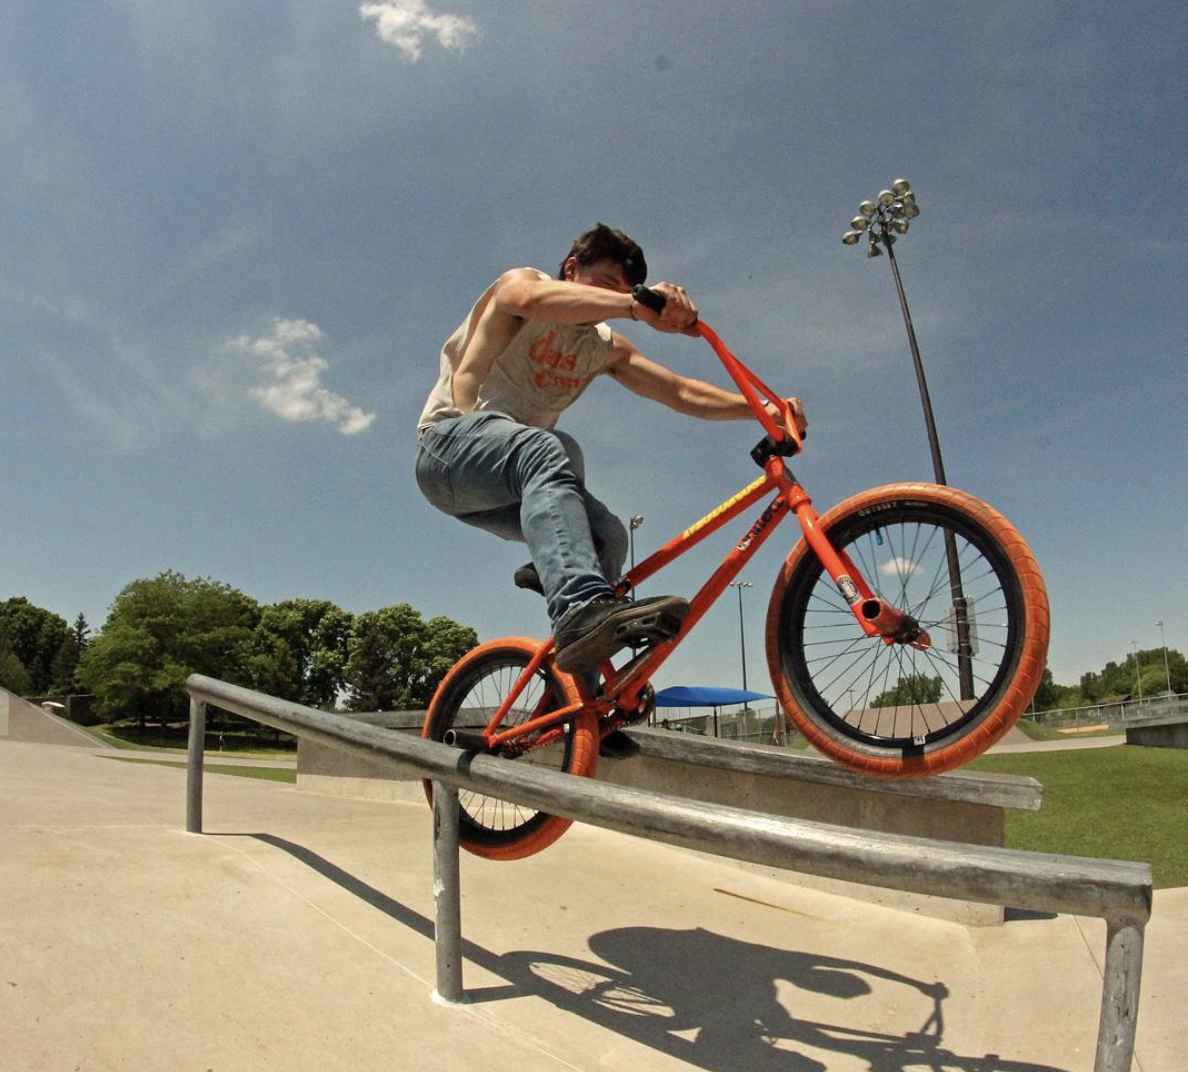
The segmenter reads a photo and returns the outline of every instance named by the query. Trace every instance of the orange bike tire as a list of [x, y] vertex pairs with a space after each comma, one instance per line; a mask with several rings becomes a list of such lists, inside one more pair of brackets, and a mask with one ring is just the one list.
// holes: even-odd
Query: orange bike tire
[[767, 657], [773, 685], [789, 721], [819, 750], [849, 768], [880, 778], [897, 779], [930, 776], [952, 770], [971, 761], [1000, 739], [1015, 725], [1039, 686], [1045, 668], [1049, 635], [1049, 609], [1045, 585], [1038, 565], [1025, 540], [1001, 513], [972, 495], [950, 487], [925, 483], [896, 483], [873, 488], [846, 499], [820, 518], [818, 526], [825, 533], [857, 513], [888, 504], [917, 502], [945, 507], [963, 514], [967, 521], [995, 543], [1017, 578], [1023, 610], [1020, 639], [1012, 673], [988, 708], [956, 737], [917, 754], [905, 755], [900, 748], [860, 745], [839, 732], [798, 700], [784, 669], [784, 647], [780, 632], [784, 603], [798, 571], [816, 558], [802, 538], [786, 559], [775, 584], [769, 604], [766, 628]]
[[[505, 637], [484, 643], [465, 654], [442, 679], [427, 710], [421, 736], [438, 740], [445, 727], [441, 719], [450, 717], [449, 705], [462, 703], [468, 684], [485, 668], [511, 659], [525, 667], [539, 648], [540, 640], [523, 637]], [[483, 858], [504, 861], [522, 859], [537, 853], [553, 844], [573, 824], [571, 819], [539, 814], [528, 829], [492, 837], [481, 833], [463, 809], [460, 826], [460, 843], [464, 849]], [[599, 750], [598, 717], [593, 712], [583, 711], [573, 717], [573, 730], [568, 762], [564, 766], [565, 772], [577, 776], [593, 776], [597, 765]], [[559, 706], [580, 701], [578, 687], [572, 676], [557, 669], [549, 656], [541, 667], [550, 678], [550, 686], [559, 693]], [[432, 782], [425, 779], [424, 786], [428, 800], [432, 805]]]

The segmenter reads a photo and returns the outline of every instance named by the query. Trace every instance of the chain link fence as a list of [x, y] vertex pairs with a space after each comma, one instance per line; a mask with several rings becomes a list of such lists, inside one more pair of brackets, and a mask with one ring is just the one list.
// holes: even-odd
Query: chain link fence
[[803, 741], [803, 737], [788, 724], [778, 704], [765, 705], [749, 705], [740, 709], [672, 708], [658, 708], [650, 721], [650, 725], [675, 731], [725, 739], [797, 748]]
[[1030, 716], [1037, 723], [1059, 729], [1087, 727], [1123, 727], [1127, 724], [1145, 718], [1166, 715], [1182, 715], [1188, 718], [1188, 692], [1176, 695], [1163, 695], [1140, 699], [1130, 699], [1069, 709], [1056, 709], [1037, 712]]

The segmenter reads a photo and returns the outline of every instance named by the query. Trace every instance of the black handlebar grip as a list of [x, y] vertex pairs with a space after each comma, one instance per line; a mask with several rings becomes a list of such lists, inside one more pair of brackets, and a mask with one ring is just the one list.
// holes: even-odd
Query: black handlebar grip
[[666, 299], [662, 293], [651, 289], [642, 284], [638, 284], [633, 287], [632, 296], [636, 301], [658, 314], [662, 313], [666, 303]]

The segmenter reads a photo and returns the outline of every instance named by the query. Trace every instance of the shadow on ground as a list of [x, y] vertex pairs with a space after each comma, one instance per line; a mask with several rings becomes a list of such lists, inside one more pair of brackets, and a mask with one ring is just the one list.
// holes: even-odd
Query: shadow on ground
[[[821, 1072], [829, 1067], [798, 1049], [802, 1046], [864, 1060], [870, 1072], [905, 1072], [922, 1069], [968, 1072], [1069, 1072], [1058, 1067], [1008, 1059], [997, 1054], [961, 1055], [943, 1048], [945, 984], [915, 979], [879, 965], [752, 944], [702, 929], [628, 927], [595, 933], [587, 940], [595, 961], [530, 950], [496, 954], [464, 938], [463, 957], [507, 981], [505, 985], [467, 990], [467, 1001], [481, 1004], [531, 995], [618, 1034], [711, 1072], [745, 1069], [761, 1072]], [[900, 1033], [866, 1031], [849, 1023], [829, 1023], [795, 1016], [797, 990], [847, 1001], [887, 991], [884, 1006], [900, 996], [890, 991], [905, 987], [916, 992], [926, 1013], [923, 1023], [905, 1023]], [[432, 941], [434, 921], [391, 898], [303, 846], [266, 833], [211, 835], [211, 837], [252, 837], [284, 851], [402, 925]]]

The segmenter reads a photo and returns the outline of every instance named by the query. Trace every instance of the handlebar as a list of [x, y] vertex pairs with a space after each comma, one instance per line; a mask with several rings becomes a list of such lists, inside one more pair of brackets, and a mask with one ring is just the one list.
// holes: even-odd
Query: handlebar
[[[803, 438], [797, 431], [790, 404], [764, 384], [760, 378], [731, 352], [713, 330], [702, 321], [697, 321], [697, 330], [715, 352], [747, 401], [751, 409], [773, 444], [787, 443], [793, 454], [801, 450]], [[658, 315], [663, 312], [666, 302], [664, 294], [638, 283], [631, 291], [635, 300]], [[757, 390], [763, 393], [781, 415], [781, 424], [777, 424], [758, 397]]]

